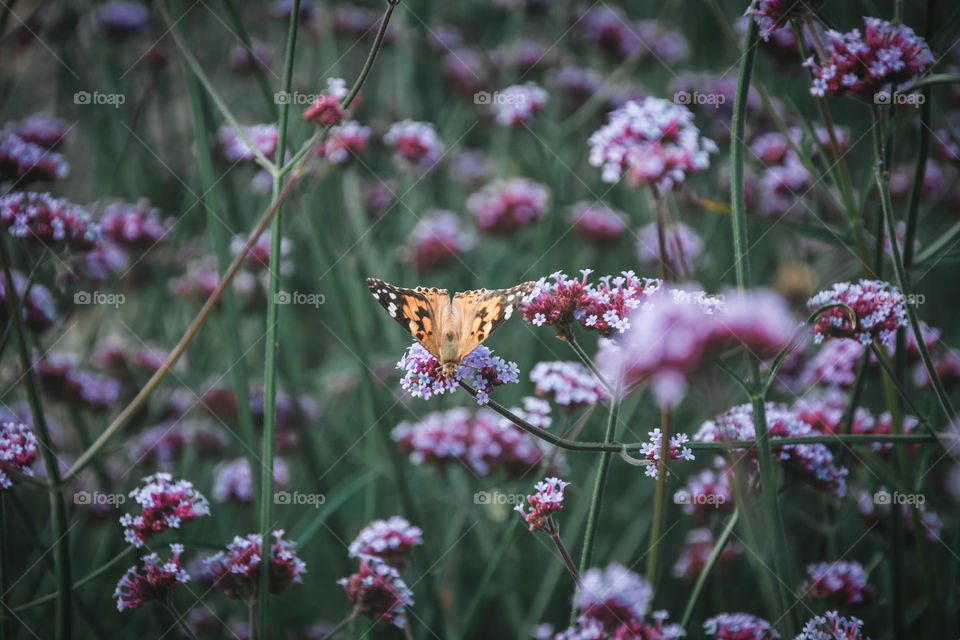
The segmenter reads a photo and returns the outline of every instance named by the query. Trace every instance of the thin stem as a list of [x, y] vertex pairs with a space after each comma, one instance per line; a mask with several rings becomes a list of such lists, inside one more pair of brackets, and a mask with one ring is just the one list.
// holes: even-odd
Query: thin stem
[[560, 537], [558, 532], [553, 532], [550, 536], [558, 550], [566, 566], [578, 588], [581, 584], [581, 577], [570, 555]]
[[671, 435], [671, 427], [672, 417], [670, 408], [664, 405], [661, 409], [661, 440], [660, 455], [657, 466], [657, 476], [654, 501], [654, 511], [651, 526], [647, 557], [647, 580], [652, 584], [657, 584], [656, 576], [666, 504], [666, 500], [668, 469], [668, 459], [670, 454], [669, 443]]
[[888, 378], [896, 391], [904, 400], [914, 413], [918, 420], [921, 422], [933, 433], [932, 428], [923, 416], [921, 411], [912, 400], [906, 390], [902, 385], [895, 374], [886, 354], [878, 347], [876, 343], [871, 343], [870, 349], [876, 357]]
[[[278, 318], [279, 306], [276, 301], [280, 288], [280, 269], [282, 230], [282, 217], [279, 209], [270, 226], [269, 284], [267, 300], [265, 365], [264, 382], [264, 414], [262, 436], [262, 463], [259, 522], [262, 550], [262, 565], [270, 568], [270, 553], [271, 510], [273, 498], [273, 481], [276, 417], [278, 334]], [[289, 94], [292, 79], [301, 4], [301, 0], [293, 0], [290, 17], [281, 90], [282, 94]], [[260, 576], [259, 598], [257, 602], [259, 638], [264, 639], [269, 638], [270, 570], [263, 570]], [[289, 103], [285, 100], [279, 107], [278, 138], [275, 159], [276, 166], [282, 164], [286, 149], [286, 139], [289, 117]], [[283, 188], [283, 177], [276, 174], [273, 179], [273, 198], [277, 197]]]
[[580, 360], [603, 385], [607, 390], [612, 392], [612, 387], [583, 348], [576, 339], [572, 330], [568, 330], [565, 336], [565, 340], [575, 352]]
[[492, 557], [485, 561], [485, 570], [461, 621], [459, 638], [465, 638], [472, 627], [472, 623], [477, 611], [486, 598], [489, 585], [496, 570], [500, 565], [506, 553], [521, 527], [519, 519], [514, 519], [504, 530], [499, 543], [495, 549]]
[[171, 602], [165, 602], [164, 606], [173, 617], [176, 625], [185, 635], [185, 636], [191, 640], [197, 640], [196, 636], [189, 627], [184, 620], [184, 616], [179, 613]]
[[[882, 213], [886, 224], [887, 235], [890, 240], [890, 246], [897, 283], [902, 293], [906, 294], [908, 283], [902, 256], [896, 238], [896, 225], [893, 217], [889, 186], [889, 175], [883, 163], [884, 155], [879, 107], [872, 105], [873, 124], [872, 131], [876, 158], [875, 175], [880, 195]], [[948, 422], [956, 415], [953, 406], [936, 370], [923, 336], [920, 323], [914, 305], [907, 303], [905, 307], [910, 327], [913, 332], [925, 370]]]
[[59, 462], [53, 447], [38, 390], [36, 378], [28, 348], [21, 318], [21, 303], [11, 271], [6, 244], [6, 232], [0, 235], [0, 260], [6, 285], [7, 314], [13, 330], [13, 338], [17, 345], [34, 428], [38, 437], [49, 488], [50, 513], [53, 536], [53, 552], [56, 588], [56, 603], [54, 625], [56, 639], [68, 640], [72, 634], [71, 617], [72, 600], [70, 593], [71, 575], [66, 506], [60, 484]]
[[734, 510], [723, 531], [715, 543], [708, 558], [695, 583], [687, 602], [680, 624], [681, 628], [686, 628], [692, 615], [694, 608], [705, 583], [728, 541], [736, 525], [739, 518], [739, 510]]
[[342, 631], [357, 617], [358, 613], [355, 608], [347, 617], [342, 620], [330, 630], [325, 633], [323, 637], [329, 640], [334, 640], [335, 636]]
[[655, 220], [658, 242], [659, 257], [661, 278], [665, 283], [668, 279], [668, 271], [666, 247], [665, 234], [665, 225], [662, 199], [656, 187], [651, 187], [654, 204]]
[[[95, 579], [110, 569], [130, 554], [136, 550], [131, 546], [127, 546], [124, 550], [114, 555], [111, 559], [83, 578], [74, 583], [71, 587], [71, 591], [76, 590]], [[56, 599], [57, 594], [55, 592], [34, 599], [18, 606], [12, 610], [15, 612], [19, 612]]]

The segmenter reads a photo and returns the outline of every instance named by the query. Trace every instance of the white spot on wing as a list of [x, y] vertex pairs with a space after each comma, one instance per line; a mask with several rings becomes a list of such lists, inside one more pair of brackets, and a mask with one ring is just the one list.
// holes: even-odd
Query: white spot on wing
[[513, 310], [513, 307], [514, 306], [510, 305], [506, 307], [504, 314], [504, 320], [506, 320], [510, 318], [512, 314]]
[[388, 305], [387, 310], [390, 315], [390, 316], [395, 318], [397, 313], [397, 306], [392, 302]]
[[391, 292], [390, 291], [389, 296], [391, 300], [395, 300], [397, 296], [396, 295], [395, 293]]

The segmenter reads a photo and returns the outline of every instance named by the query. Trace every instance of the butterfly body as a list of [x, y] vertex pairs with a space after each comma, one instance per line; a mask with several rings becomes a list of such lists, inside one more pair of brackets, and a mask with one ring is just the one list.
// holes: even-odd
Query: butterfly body
[[508, 319], [516, 308], [523, 304], [535, 288], [536, 283], [532, 281], [507, 289], [489, 291], [484, 289], [457, 293], [451, 300], [447, 290], [420, 287], [413, 289], [397, 287], [378, 279], [368, 278], [366, 283], [373, 296], [389, 314], [440, 362], [442, 375], [449, 379], [455, 378], [462, 360], [486, 339], [494, 329]]

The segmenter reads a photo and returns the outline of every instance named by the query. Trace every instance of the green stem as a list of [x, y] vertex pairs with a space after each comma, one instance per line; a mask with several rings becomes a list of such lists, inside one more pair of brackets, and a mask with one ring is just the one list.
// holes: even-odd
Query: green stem
[[[884, 218], [892, 256], [897, 283], [904, 296], [908, 290], [908, 282], [903, 260], [896, 238], [896, 225], [893, 217], [889, 186], [889, 175], [883, 163], [884, 154], [879, 107], [872, 105], [873, 124], [872, 131], [876, 158], [875, 175], [880, 195], [882, 213]], [[905, 303], [908, 321], [915, 338], [925, 370], [948, 422], [954, 417], [955, 411], [936, 370], [923, 336], [920, 323], [914, 305]]]
[[492, 557], [485, 561], [486, 568], [467, 608], [460, 627], [459, 638], [465, 638], [472, 625], [473, 620], [479, 608], [487, 598], [487, 592], [494, 574], [501, 563], [517, 534], [522, 528], [518, 520], [514, 519], [504, 530], [499, 543], [495, 549]]
[[555, 529], [554, 532], [550, 536], [562, 558], [566, 567], [570, 573], [575, 583], [579, 587], [581, 584], [581, 577], [570, 555], [558, 533]]
[[705, 583], [728, 541], [736, 525], [739, 518], [739, 510], [735, 510], [726, 525], [723, 531], [714, 545], [708, 558], [695, 583], [687, 602], [680, 624], [681, 628], [686, 628], [692, 615], [694, 608]]
[[[71, 586], [71, 591], [76, 590], [92, 581], [110, 569], [136, 550], [131, 546], [126, 546], [124, 550], [116, 554], [108, 561], [100, 566], [95, 570], [78, 581]], [[20, 605], [13, 609], [14, 612], [19, 612], [53, 600], [57, 597], [57, 593], [51, 593], [44, 596], [39, 597]]]
[[660, 547], [661, 533], [663, 526], [666, 504], [667, 478], [668, 474], [669, 442], [671, 435], [671, 426], [672, 418], [670, 409], [664, 405], [661, 409], [661, 437], [660, 458], [657, 465], [658, 469], [655, 492], [653, 517], [651, 527], [647, 558], [647, 580], [652, 584], [657, 584], [656, 576]]
[[358, 613], [355, 608], [350, 614], [330, 630], [325, 633], [323, 637], [329, 640], [334, 640], [335, 636], [342, 631], [357, 617]]
[[61, 481], [57, 457], [53, 447], [38, 390], [37, 383], [22, 324], [20, 299], [11, 273], [6, 243], [6, 234], [0, 234], [0, 260], [6, 285], [7, 314], [13, 329], [13, 338], [17, 345], [34, 428], [40, 442], [40, 451], [48, 480], [51, 521], [53, 536], [53, 552], [56, 587], [57, 591], [54, 623], [55, 637], [61, 640], [68, 640], [72, 635], [70, 586], [71, 580], [67, 514], [63, 493], [60, 489]]
[[571, 347], [581, 361], [605, 387], [609, 391], [613, 390], [610, 384], [605, 378], [596, 366], [596, 365], [576, 339], [572, 331], [568, 330], [566, 334], [566, 341]]
[[[282, 227], [282, 216], [279, 210], [270, 224], [271, 242], [269, 261], [269, 284], [267, 302], [265, 370], [264, 377], [264, 415], [262, 437], [262, 463], [259, 523], [262, 549], [261, 556], [261, 566], [270, 567], [270, 543], [276, 416], [278, 333], [278, 305], [276, 300], [280, 287], [280, 270]], [[301, 4], [300, 0], [292, 0], [283, 75], [281, 82], [281, 92], [288, 94], [291, 86]], [[269, 637], [270, 570], [262, 570], [260, 577], [259, 597], [257, 601], [259, 638], [264, 639]], [[279, 104], [278, 138], [275, 159], [275, 166], [281, 165], [286, 151], [286, 139], [289, 116], [289, 103]], [[273, 198], [276, 199], [282, 190], [283, 177], [275, 175], [273, 181]]]

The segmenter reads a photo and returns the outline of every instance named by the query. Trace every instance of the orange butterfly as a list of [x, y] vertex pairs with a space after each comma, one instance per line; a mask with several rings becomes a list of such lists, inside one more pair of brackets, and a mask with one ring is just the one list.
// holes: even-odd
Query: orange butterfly
[[378, 279], [368, 278], [366, 284], [376, 300], [432, 355], [440, 362], [444, 378], [455, 378], [460, 361], [468, 355], [488, 337], [490, 333], [511, 316], [515, 309], [524, 303], [536, 287], [536, 281], [530, 281], [511, 288], [489, 291], [484, 289], [456, 293], [452, 300], [445, 289], [419, 287], [415, 289], [396, 287]]

